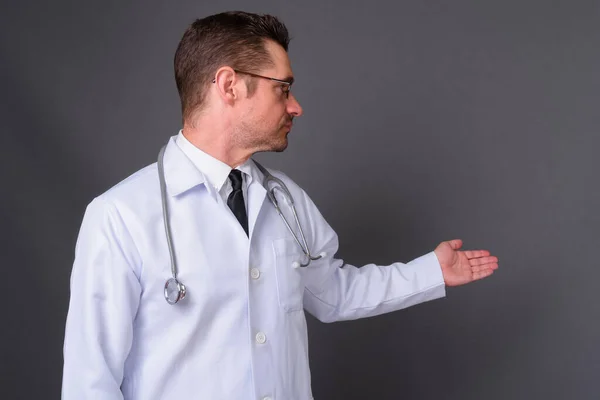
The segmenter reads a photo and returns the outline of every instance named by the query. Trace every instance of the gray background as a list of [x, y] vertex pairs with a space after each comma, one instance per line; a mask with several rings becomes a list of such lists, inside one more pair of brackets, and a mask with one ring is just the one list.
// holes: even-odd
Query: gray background
[[293, 35], [290, 54], [297, 81], [294, 90], [305, 111], [292, 133], [286, 153], [260, 155], [257, 159], [286, 172], [306, 189], [341, 238], [340, 256], [354, 265], [407, 261], [434, 248], [439, 241], [461, 237], [468, 248], [488, 248], [501, 259], [501, 269], [492, 278], [465, 287], [449, 289], [447, 298], [376, 318], [325, 325], [309, 317], [310, 357], [316, 399], [598, 399], [600, 311], [596, 295], [600, 272], [597, 252], [600, 232], [598, 173], [600, 106], [600, 3], [596, 1], [297, 1], [211, 1], [78, 2], [64, 1], [3, 2], [0, 14], [0, 139], [2, 267], [1, 397], [8, 399], [59, 398], [62, 372], [62, 345], [75, 241], [86, 204], [97, 195], [155, 159], [159, 147], [180, 128], [179, 105], [172, 72], [172, 56], [185, 27], [197, 17], [233, 8], [280, 15]]

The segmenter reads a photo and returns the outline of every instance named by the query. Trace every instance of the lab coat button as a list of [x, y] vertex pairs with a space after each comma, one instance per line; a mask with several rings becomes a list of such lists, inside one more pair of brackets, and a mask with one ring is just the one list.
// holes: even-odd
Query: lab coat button
[[266, 341], [266, 337], [265, 333], [261, 332], [258, 332], [256, 335], [256, 342], [260, 344], [264, 344]]
[[255, 280], [259, 278], [260, 276], [260, 270], [257, 268], [251, 268], [250, 272], [251, 278]]

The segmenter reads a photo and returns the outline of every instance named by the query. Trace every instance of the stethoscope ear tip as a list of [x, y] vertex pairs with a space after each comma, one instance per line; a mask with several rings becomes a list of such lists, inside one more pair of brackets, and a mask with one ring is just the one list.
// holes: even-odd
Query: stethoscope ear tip
[[292, 268], [296, 269], [300, 267], [300, 263], [296, 261], [292, 263]]

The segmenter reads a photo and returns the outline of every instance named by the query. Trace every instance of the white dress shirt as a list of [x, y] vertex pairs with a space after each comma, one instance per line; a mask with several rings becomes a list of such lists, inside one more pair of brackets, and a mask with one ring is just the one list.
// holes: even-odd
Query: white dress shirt
[[[262, 185], [264, 176], [252, 161], [240, 166], [246, 177], [246, 200], [249, 233], [248, 237], [227, 206], [222, 190], [229, 170], [174, 136], [170, 141], [164, 155], [166, 194], [179, 278], [188, 290], [186, 298], [174, 305], [168, 305], [163, 296], [164, 285], [171, 273], [156, 163], [142, 169], [95, 199], [87, 207], [77, 242], [71, 280], [71, 295], [65, 333], [63, 387], [63, 400], [102, 399], [156, 400], [161, 399], [312, 400], [305, 310], [324, 322], [363, 318], [385, 313], [444, 296], [445, 288], [440, 266], [433, 251], [408, 263], [395, 263], [388, 266], [366, 265], [358, 269], [335, 257], [339, 240], [305, 192], [283, 173], [269, 169], [272, 175], [282, 180], [291, 192], [306, 239], [314, 255], [324, 252], [325, 256], [305, 268], [292, 268], [294, 262], [303, 260], [303, 254], [270, 202]], [[290, 210], [284, 205], [283, 210], [297, 233]]]

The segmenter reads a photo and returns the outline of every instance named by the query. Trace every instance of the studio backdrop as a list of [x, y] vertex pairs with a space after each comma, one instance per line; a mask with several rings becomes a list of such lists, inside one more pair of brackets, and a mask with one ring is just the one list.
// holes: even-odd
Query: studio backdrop
[[448, 400], [599, 399], [598, 376], [600, 369], [599, 234], [600, 8], [599, 1], [296, 1], [59, 1], [3, 2], [0, 12], [0, 114], [1, 228], [3, 287], [0, 370], [2, 399], [59, 399], [62, 375], [62, 349], [75, 242], [86, 205], [99, 194], [157, 158], [159, 148], [181, 128], [180, 107], [172, 71], [173, 55], [183, 32], [194, 19], [229, 9], [275, 14], [286, 23], [293, 37], [289, 53], [296, 79], [293, 91], [305, 110], [289, 136], [289, 146], [285, 153], [256, 155], [257, 161], [285, 172], [306, 190], [340, 237], [339, 257], [352, 264], [406, 262], [433, 249], [441, 241], [462, 237], [466, 248], [487, 248], [500, 258], [500, 268], [492, 278], [463, 287], [448, 289], [446, 298], [375, 318], [324, 325], [308, 315], [311, 372], [315, 399], [443, 399]]

